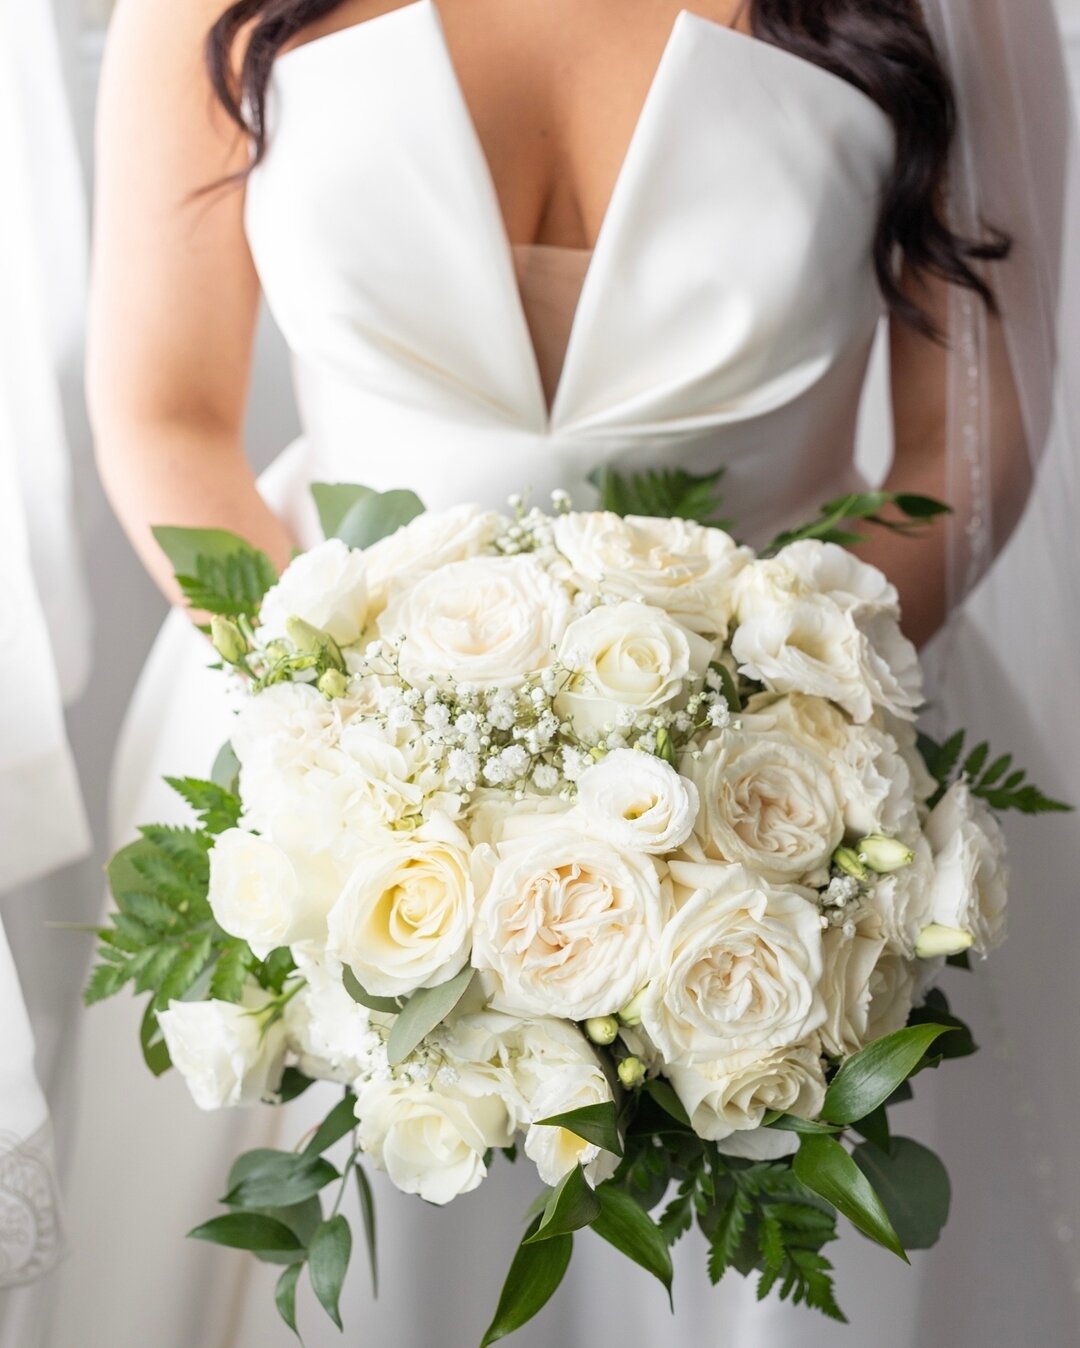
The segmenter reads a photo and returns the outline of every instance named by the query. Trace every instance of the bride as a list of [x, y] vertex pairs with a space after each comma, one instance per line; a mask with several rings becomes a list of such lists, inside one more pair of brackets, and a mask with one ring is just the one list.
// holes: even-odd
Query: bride
[[[1011, 347], [1005, 303], [1054, 244], [1025, 233], [1015, 194], [999, 191], [996, 214], [959, 189], [993, 154], [1044, 197], [1056, 181], [1043, 119], [1043, 164], [1018, 164], [1019, 145], [954, 140], [957, 110], [995, 104], [991, 67], [942, 57], [964, 54], [965, 3], [843, 0], [587, 0], [188, 0], [121, 0], [108, 49], [101, 99], [90, 394], [103, 478], [136, 550], [171, 599], [179, 598], [150, 532], [154, 523], [228, 527], [283, 562], [317, 537], [306, 488], [314, 480], [415, 487], [430, 508], [563, 487], [588, 506], [587, 474], [599, 466], [725, 468], [726, 509], [754, 542], [864, 481], [855, 462], [856, 425], [874, 334], [887, 322], [893, 451], [888, 488], [952, 499], [957, 523], [913, 543], [884, 531], [862, 550], [898, 583], [910, 635], [925, 643], [1015, 530], [1049, 416]], [[569, 1281], [521, 1345], [740, 1344], [740, 1348], [857, 1345], [1074, 1343], [1078, 1313], [1052, 1221], [1026, 1182], [1029, 1147], [1001, 1065], [986, 1053], [960, 1099], [920, 1087], [921, 1133], [938, 1131], [957, 1177], [957, 1219], [944, 1245], [909, 1271], [853, 1236], [840, 1244], [837, 1287], [854, 1326], [847, 1333], [731, 1280], [710, 1289], [693, 1235], [679, 1244], [675, 1315], [599, 1241], [583, 1241]], [[116, 1003], [96, 1010], [85, 1031], [82, 1132], [70, 1186], [72, 1258], [58, 1292], [53, 1347], [247, 1348], [286, 1342], [263, 1267], [181, 1238], [213, 1212], [230, 1158], [243, 1147], [293, 1143], [326, 1106], [315, 1091], [279, 1111], [197, 1116], [178, 1081], [153, 1082], [137, 1062], [135, 1010]], [[357, 1267], [345, 1295], [349, 1334], [399, 1348], [463, 1348], [480, 1340], [532, 1191], [527, 1173], [506, 1168], [447, 1215], [380, 1187], [380, 1300]], [[176, 816], [161, 773], [204, 775], [230, 727], [203, 639], [175, 611], [150, 655], [121, 746], [114, 808], [119, 838], [141, 821]], [[256, 485], [241, 438], [259, 292], [288, 340], [304, 432]], [[973, 35], [999, 61], [1007, 57], [1010, 22], [985, 3]], [[1045, 37], [1040, 4], [1025, 4], [1024, 43]], [[310, 1307], [300, 1307], [309, 1346], [329, 1334]], [[1053, 63], [1032, 79], [1052, 108]]]

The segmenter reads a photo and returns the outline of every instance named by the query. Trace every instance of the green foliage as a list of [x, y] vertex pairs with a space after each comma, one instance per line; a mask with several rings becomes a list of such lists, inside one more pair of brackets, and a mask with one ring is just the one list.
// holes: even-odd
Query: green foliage
[[928, 1050], [938, 1038], [952, 1032], [950, 1027], [931, 1022], [912, 1025], [875, 1041], [845, 1060], [827, 1090], [821, 1113], [822, 1120], [835, 1124], [847, 1124], [859, 1121], [880, 1107], [916, 1069]]
[[165, 777], [165, 782], [190, 805], [198, 817], [201, 828], [208, 833], [216, 835], [238, 825], [243, 805], [238, 796], [215, 781], [192, 778]]
[[867, 1141], [854, 1149], [853, 1158], [883, 1203], [898, 1237], [906, 1249], [928, 1249], [935, 1245], [948, 1218], [951, 1192], [948, 1175], [940, 1159], [930, 1150], [909, 1138], [893, 1137], [884, 1149]]
[[298, 1263], [289, 1265], [280, 1276], [275, 1291], [275, 1303], [279, 1314], [289, 1328], [299, 1337], [296, 1318], [296, 1289], [302, 1266]]
[[242, 1174], [221, 1201], [226, 1206], [253, 1209], [276, 1207], [289, 1207], [302, 1203], [341, 1177], [336, 1168], [318, 1154], [286, 1152], [267, 1149], [245, 1154], [249, 1162]]
[[376, 1216], [374, 1196], [367, 1176], [359, 1161], [354, 1161], [354, 1169], [359, 1195], [361, 1213], [369, 1259], [373, 1294], [378, 1295], [378, 1270]]
[[396, 998], [375, 996], [367, 992], [358, 981], [350, 968], [346, 965], [343, 969], [343, 985], [352, 999], [359, 1004], [371, 1010], [397, 1015], [401, 1010], [403, 1004]]
[[312, 489], [325, 537], [342, 539], [350, 548], [363, 549], [394, 532], [425, 511], [423, 503], [414, 492], [407, 490], [392, 490], [384, 493], [356, 484], [313, 484]]
[[660, 1281], [671, 1299], [673, 1271], [669, 1245], [662, 1230], [637, 1201], [623, 1188], [610, 1181], [599, 1186], [595, 1193], [600, 1205], [600, 1212], [591, 1223], [592, 1230]]
[[951, 1012], [947, 998], [940, 988], [933, 988], [927, 994], [923, 1006], [914, 1009], [909, 1017], [909, 1025], [937, 1024], [949, 1027], [952, 1032], [940, 1040], [935, 1047], [935, 1054], [944, 1059], [951, 1059], [970, 1056], [978, 1050], [969, 1027], [965, 1022]]
[[536, 1121], [536, 1126], [563, 1127], [585, 1141], [621, 1157], [624, 1153], [619, 1133], [617, 1109], [613, 1100], [585, 1106]]
[[572, 1254], [574, 1236], [565, 1234], [537, 1243], [530, 1243], [530, 1239], [539, 1225], [539, 1216], [529, 1227], [515, 1255], [503, 1287], [495, 1314], [482, 1340], [480, 1348], [485, 1348], [515, 1331], [534, 1317], [550, 1299], [563, 1279]]
[[731, 523], [718, 517], [722, 498], [717, 488], [725, 470], [721, 468], [705, 474], [694, 474], [681, 469], [644, 470], [625, 475], [611, 468], [603, 467], [590, 472], [588, 480], [600, 493], [600, 508], [624, 516], [631, 515], [666, 518], [681, 518], [718, 528], [727, 528]]
[[342, 1099], [329, 1114], [310, 1139], [304, 1149], [303, 1156], [319, 1156], [355, 1129], [357, 1121], [356, 1114], [356, 1095], [347, 1088]]
[[449, 1015], [461, 1000], [472, 980], [474, 971], [467, 964], [457, 975], [437, 987], [420, 989], [411, 995], [393, 1024], [387, 1043], [388, 1060], [391, 1066], [396, 1066], [405, 1060], [428, 1034]]
[[[766, 551], [768, 555], [794, 542], [807, 539], [849, 546], [866, 541], [867, 534], [844, 527], [848, 522], [858, 520], [899, 533], [914, 534], [922, 531], [928, 523], [940, 516], [951, 512], [948, 506], [931, 498], [910, 494], [875, 491], [863, 493], [852, 493], [835, 499], [822, 506], [817, 518], [777, 536]], [[899, 516], [888, 517], [881, 513], [892, 506]]]
[[999, 813], [1012, 810], [1029, 815], [1070, 812], [1074, 809], [1073, 805], [1053, 799], [1027, 780], [1027, 771], [1013, 768], [1013, 755], [1007, 754], [993, 757], [989, 742], [981, 742], [964, 757], [966, 735], [964, 731], [958, 731], [941, 744], [924, 734], [919, 735], [919, 747], [930, 774], [938, 782], [938, 789], [929, 804], [936, 805], [953, 782], [961, 777], [968, 781], [973, 795], [985, 801], [988, 806]]
[[264, 1214], [252, 1212], [234, 1212], [225, 1214], [200, 1225], [188, 1233], [189, 1238], [202, 1240], [227, 1247], [252, 1251], [281, 1253], [298, 1259], [302, 1257], [302, 1244], [294, 1232], [282, 1222]]
[[807, 1188], [820, 1195], [867, 1236], [907, 1261], [907, 1257], [881, 1200], [864, 1174], [844, 1147], [835, 1138], [823, 1135], [805, 1135], [793, 1163], [793, 1173]]
[[264, 595], [276, 583], [277, 574], [268, 557], [238, 536], [223, 530], [158, 527], [153, 530], [154, 537], [169, 559], [184, 597], [194, 609], [235, 618], [256, 618]]
[[543, 1210], [539, 1225], [532, 1235], [526, 1237], [526, 1243], [534, 1243], [570, 1233], [590, 1224], [601, 1212], [600, 1202], [580, 1166], [574, 1166], [551, 1192]]
[[340, 1295], [351, 1255], [352, 1243], [351, 1229], [346, 1218], [340, 1214], [334, 1214], [320, 1225], [312, 1237], [308, 1252], [308, 1269], [311, 1285], [319, 1302], [339, 1330], [343, 1328], [340, 1313]]

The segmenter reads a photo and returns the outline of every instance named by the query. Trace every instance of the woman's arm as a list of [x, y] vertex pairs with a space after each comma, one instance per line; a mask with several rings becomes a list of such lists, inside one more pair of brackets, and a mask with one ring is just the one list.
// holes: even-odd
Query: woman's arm
[[[947, 456], [949, 351], [939, 343], [894, 319], [890, 331], [890, 363], [895, 449], [893, 461], [885, 486], [889, 491], [927, 495], [948, 502]], [[993, 533], [995, 552], [1004, 546], [1020, 518], [1031, 487], [1031, 469], [1022, 422], [1000, 323], [990, 316], [983, 379], [988, 396], [991, 476], [990, 491], [994, 506]], [[940, 520], [915, 539], [880, 530], [855, 550], [866, 560], [880, 567], [899, 588], [906, 634], [922, 646], [941, 628], [947, 615], [946, 524]], [[948, 334], [951, 288], [942, 281], [917, 282], [909, 279], [908, 290], [943, 333]]]
[[226, 0], [120, 0], [111, 29], [102, 78], [97, 127], [97, 176], [88, 363], [88, 396], [100, 471], [109, 497], [137, 553], [171, 601], [180, 600], [168, 564], [149, 531], [157, 524], [230, 528], [264, 549], [279, 566], [287, 561], [293, 542], [286, 528], [260, 499], [244, 452], [242, 434], [259, 289], [242, 226], [243, 188], [234, 186], [196, 197], [197, 190], [244, 167], [247, 147], [213, 96], [202, 58], [203, 40]]

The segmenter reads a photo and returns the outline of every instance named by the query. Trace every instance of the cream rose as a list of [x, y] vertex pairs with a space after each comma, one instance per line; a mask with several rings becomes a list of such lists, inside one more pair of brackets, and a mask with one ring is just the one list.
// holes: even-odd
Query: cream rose
[[927, 819], [924, 831], [934, 853], [934, 877], [931, 892], [929, 923], [967, 935], [978, 953], [985, 955], [1005, 939], [1008, 878], [1005, 841], [999, 825], [986, 805], [973, 796], [967, 783], [960, 780], [951, 787]]
[[555, 521], [553, 542], [568, 564], [575, 587], [593, 593], [641, 601], [664, 610], [693, 630], [725, 640], [732, 610], [732, 580], [751, 557], [749, 549], [738, 547], [727, 533], [686, 520], [633, 517], [622, 518], [608, 511], [566, 514]]
[[548, 831], [498, 845], [477, 857], [479, 900], [472, 962], [493, 975], [494, 1003], [502, 1009], [528, 1014], [561, 1016], [578, 1021], [617, 1012], [649, 978], [662, 927], [670, 911], [670, 894], [657, 863], [649, 856], [621, 852], [608, 844], [557, 824]]
[[488, 1173], [484, 1158], [491, 1148], [509, 1146], [514, 1135], [505, 1105], [494, 1095], [469, 1095], [450, 1086], [393, 1080], [360, 1086], [356, 1107], [360, 1147], [402, 1192], [417, 1194], [432, 1204], [442, 1205], [478, 1187]]
[[818, 1044], [814, 1043], [802, 1046], [778, 1048], [759, 1057], [733, 1062], [722, 1059], [689, 1066], [674, 1066], [669, 1069], [670, 1080], [691, 1119], [695, 1133], [708, 1140], [720, 1141], [734, 1134], [759, 1128], [767, 1112], [776, 1110], [803, 1118], [815, 1118], [824, 1103], [825, 1082]]
[[701, 800], [694, 832], [705, 858], [742, 863], [772, 882], [823, 883], [827, 877], [830, 860], [844, 833], [844, 818], [827, 759], [816, 750], [782, 735], [726, 732], [706, 744], [699, 757], [686, 756], [681, 767], [696, 786]]
[[671, 862], [671, 875], [677, 887], [678, 912], [665, 928], [656, 961], [657, 974], [641, 998], [641, 1023], [668, 1063], [692, 1065], [744, 1055], [760, 1056], [776, 1047], [798, 1042], [819, 1028], [826, 1014], [819, 988], [824, 965], [819, 913], [810, 891], [776, 887], [741, 866]]
[[366, 564], [363, 552], [350, 549], [339, 539], [330, 539], [301, 554], [290, 563], [275, 586], [264, 596], [260, 611], [261, 637], [266, 640], [283, 638], [289, 618], [294, 616], [329, 634], [340, 647], [358, 640], [368, 622], [369, 608]]
[[215, 918], [224, 931], [248, 942], [256, 956], [263, 958], [275, 948], [325, 936], [328, 892], [322, 887], [303, 888], [288, 856], [271, 841], [235, 827], [219, 834], [209, 855], [210, 873], [208, 899]]
[[566, 627], [570, 612], [567, 592], [532, 555], [480, 557], [453, 563], [425, 576], [393, 598], [379, 620], [380, 635], [393, 641], [401, 640], [400, 669], [403, 679], [416, 686], [426, 686], [449, 678], [487, 688], [517, 686], [531, 673], [548, 666]]
[[824, 967], [821, 987], [827, 1015], [820, 1031], [825, 1052], [835, 1057], [845, 1058], [869, 1042], [868, 1022], [872, 995], [872, 980], [886, 943], [880, 922], [873, 910], [862, 913], [855, 921], [855, 932], [848, 936], [841, 927], [833, 927], [823, 933]]
[[865, 1042], [869, 1043], [905, 1027], [914, 1004], [917, 990], [917, 967], [914, 962], [906, 959], [898, 951], [886, 949], [880, 956], [872, 972], [869, 985], [870, 997]]
[[285, 1031], [282, 1022], [267, 1027], [258, 1002], [252, 1005], [210, 1000], [189, 1002], [175, 1001], [157, 1015], [172, 1062], [182, 1076], [197, 1107], [206, 1111], [256, 1104], [274, 1094], [280, 1082], [285, 1056]]
[[584, 772], [578, 781], [577, 811], [590, 829], [619, 849], [656, 854], [662, 854], [680, 847], [690, 836], [699, 807], [698, 793], [694, 784], [661, 759], [637, 750], [615, 750]]
[[683, 696], [691, 676], [703, 677], [713, 653], [713, 645], [670, 618], [663, 610], [636, 602], [600, 606], [569, 625], [559, 648], [558, 661], [574, 673], [570, 683], [556, 696], [556, 712], [572, 721], [579, 734], [589, 737], [616, 723], [622, 708], [634, 713], [651, 713]]
[[469, 840], [444, 817], [435, 817], [409, 837], [389, 835], [385, 841], [370, 843], [328, 917], [329, 951], [350, 969], [365, 989], [377, 996], [405, 996], [421, 987], [437, 986], [455, 975], [468, 962], [475, 900], [469, 865]]
[[490, 546], [500, 529], [500, 516], [475, 504], [463, 504], [444, 511], [424, 512], [392, 534], [375, 542], [364, 551], [372, 611], [377, 614], [384, 609], [391, 593], [414, 583], [417, 578], [453, 563], [477, 556]]

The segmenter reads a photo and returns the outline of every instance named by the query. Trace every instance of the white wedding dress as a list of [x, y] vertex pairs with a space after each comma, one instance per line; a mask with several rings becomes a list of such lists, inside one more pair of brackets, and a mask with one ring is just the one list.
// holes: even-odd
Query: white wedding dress
[[[726, 467], [726, 505], [748, 537], [761, 538], [859, 481], [853, 454], [860, 395], [882, 307], [871, 261], [880, 190], [895, 153], [890, 121], [862, 91], [803, 59], [684, 11], [676, 20], [638, 120], [593, 252], [512, 247], [432, 0], [422, 0], [300, 47], [277, 61], [271, 84], [269, 152], [247, 183], [246, 228], [267, 299], [291, 349], [304, 432], [264, 477], [264, 492], [308, 543], [318, 537], [306, 489], [311, 481], [359, 481], [381, 489], [412, 486], [433, 509], [473, 499], [498, 507], [511, 492], [568, 489], [581, 507], [594, 500], [585, 478], [597, 465]], [[318, 1087], [285, 1109], [199, 1115], [175, 1074], [154, 1082], [138, 1060], [136, 1007], [126, 999], [94, 1010], [85, 1030], [82, 1130], [69, 1190], [72, 1257], [60, 1286], [51, 1348], [264, 1348], [293, 1341], [272, 1308], [274, 1269], [182, 1238], [186, 1229], [214, 1214], [231, 1157], [251, 1145], [292, 1145], [336, 1097]], [[958, 1176], [958, 1221], [939, 1250], [908, 1269], [853, 1234], [836, 1246], [839, 1296], [853, 1323], [846, 1331], [801, 1308], [755, 1301], [752, 1283], [707, 1284], [704, 1242], [692, 1234], [677, 1246], [674, 1319], [659, 1286], [588, 1232], [579, 1238], [570, 1276], [546, 1311], [512, 1341], [524, 1348], [637, 1348], [668, 1343], [745, 1348], [938, 1348], [940, 1324], [960, 1348], [1063, 1348], [1077, 1340], [1046, 1222], [1009, 1193], [1014, 1228], [979, 1225], [977, 1166], [964, 1178], [966, 1145], [946, 1155]], [[499, 1165], [480, 1191], [438, 1211], [379, 1183], [381, 1296], [373, 1303], [359, 1235], [344, 1304], [347, 1342], [402, 1348], [474, 1348], [485, 1328], [537, 1182], [528, 1165]], [[230, 725], [204, 643], [175, 613], [158, 640], [137, 695], [122, 746], [116, 801], [117, 832], [180, 813], [160, 774], [205, 774]], [[922, 1087], [908, 1130], [933, 1141], [936, 1094], [951, 1136], [975, 1136], [996, 1065], [988, 1053], [983, 1073]], [[300, 1315], [308, 1348], [342, 1341], [305, 1292]], [[1005, 1295], [1010, 1266], [1038, 1272]], [[1004, 1279], [974, 1293], [971, 1280], [987, 1271]], [[1007, 1119], [995, 1140], [1009, 1147]]]

